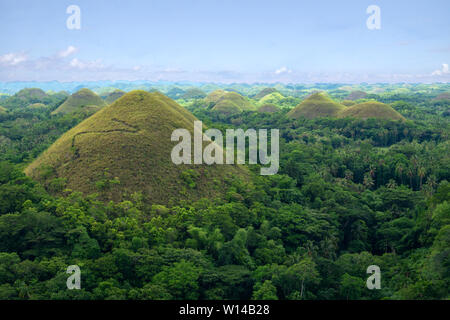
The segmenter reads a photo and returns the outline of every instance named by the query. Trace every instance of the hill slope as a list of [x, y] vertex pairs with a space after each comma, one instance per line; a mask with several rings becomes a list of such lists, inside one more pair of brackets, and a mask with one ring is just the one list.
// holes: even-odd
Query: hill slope
[[321, 93], [315, 93], [311, 95], [303, 101], [296, 107], [289, 112], [287, 116], [292, 119], [297, 119], [303, 117], [309, 119], [320, 117], [335, 117], [340, 111], [345, 109], [346, 107], [334, 101], [330, 98], [324, 93], [320, 92]]
[[126, 92], [122, 90], [118, 89], [116, 90], [115, 90], [106, 95], [106, 96], [104, 99], [104, 100], [107, 104], [111, 104], [112, 103], [124, 95]]
[[221, 114], [228, 115], [242, 112], [243, 111], [253, 111], [257, 109], [249, 100], [238, 93], [234, 92], [227, 92], [221, 96], [217, 101], [217, 102], [212, 109], [213, 111]]
[[354, 105], [340, 112], [338, 116], [341, 118], [349, 117], [354, 118], [359, 118], [364, 119], [373, 118], [393, 120], [400, 120], [404, 122], [405, 118], [391, 107], [388, 105], [375, 101], [369, 101], [363, 103]]
[[278, 92], [275, 88], [271, 88], [267, 87], [269, 88], [265, 88], [262, 90], [257, 94], [253, 97], [254, 99], [259, 100], [267, 95], [272, 94], [270, 93]]
[[[188, 199], [193, 200], [205, 197], [212, 197], [222, 193], [224, 176], [247, 175], [246, 169], [239, 166], [223, 165], [174, 165], [171, 160], [171, 150], [178, 142], [171, 142], [171, 135], [174, 129], [185, 128], [193, 135], [193, 122], [197, 119], [174, 101], [159, 93], [149, 93], [145, 91], [132, 91], [88, 118], [65, 134], [25, 170], [26, 174], [49, 186], [54, 178], [67, 178], [67, 188], [85, 193], [101, 192], [102, 199], [122, 200], [124, 193], [142, 192], [148, 202], [165, 204], [172, 200]], [[118, 184], [113, 183], [120, 180]]]
[[106, 105], [105, 101], [104, 101], [96, 94], [92, 91], [86, 88], [83, 88], [73, 94], [62, 104], [58, 108], [51, 113], [53, 114], [57, 114], [61, 113], [64, 114], [83, 111], [84, 112], [94, 112], [100, 109]]
[[280, 111], [280, 110], [276, 105], [272, 104], [265, 104], [260, 107], [259, 107], [257, 111], [261, 113], [272, 113]]

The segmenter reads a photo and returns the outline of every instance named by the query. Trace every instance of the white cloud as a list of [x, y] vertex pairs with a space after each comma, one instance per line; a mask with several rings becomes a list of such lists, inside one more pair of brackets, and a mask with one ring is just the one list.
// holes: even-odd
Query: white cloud
[[10, 53], [0, 56], [0, 65], [9, 66], [14, 66], [21, 63], [26, 61], [27, 60], [27, 56], [23, 53]]
[[76, 58], [75, 58], [70, 61], [69, 65], [74, 68], [81, 69], [99, 69], [104, 68], [104, 66], [101, 62], [100, 60], [91, 61], [83, 62]]
[[72, 54], [76, 52], [77, 50], [77, 48], [71, 45], [66, 48], [66, 49], [59, 52], [58, 55], [59, 57], [63, 58], [67, 57]]
[[276, 74], [278, 75], [287, 73], [291, 73], [293, 71], [291, 70], [284, 66], [285, 67], [282, 67], [276, 70], [275, 73]]
[[439, 76], [443, 75], [448, 74], [450, 73], [449, 69], [449, 65], [445, 63], [443, 63], [442, 66], [442, 70], [434, 70], [436, 71], [432, 72], [432, 76]]

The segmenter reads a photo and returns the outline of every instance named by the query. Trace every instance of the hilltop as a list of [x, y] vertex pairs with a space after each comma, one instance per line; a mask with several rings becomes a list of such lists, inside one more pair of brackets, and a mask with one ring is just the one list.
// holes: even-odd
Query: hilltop
[[278, 104], [285, 98], [281, 93], [277, 92], [274, 92], [266, 95], [262, 98], [259, 101], [260, 104], [264, 104], [269, 103], [274, 104]]
[[217, 90], [216, 90], [207, 95], [205, 99], [204, 100], [206, 104], [213, 104], [217, 103], [217, 102], [222, 96], [226, 94], [226, 91], [219, 89]]
[[100, 109], [106, 105], [105, 101], [102, 100], [101, 97], [96, 94], [92, 91], [86, 88], [83, 88], [68, 97], [66, 101], [51, 113], [54, 114], [65, 114], [75, 112], [80, 112], [80, 111], [89, 113], [94, 112]]
[[365, 98], [367, 95], [367, 93], [363, 91], [359, 90], [355, 90], [357, 91], [352, 91], [346, 98], [346, 100], [356, 100]]
[[112, 103], [124, 95], [126, 92], [122, 90], [118, 89], [115, 90], [109, 93], [105, 96], [104, 100], [107, 104], [111, 104]]
[[320, 117], [336, 117], [338, 113], [346, 108], [345, 106], [338, 103], [334, 101], [323, 92], [314, 93], [301, 102], [297, 107], [288, 112], [287, 116], [292, 119], [297, 119], [303, 117], [309, 119]]
[[338, 116], [341, 118], [351, 117], [349, 118], [359, 118], [364, 119], [373, 118], [393, 120], [398, 120], [405, 121], [405, 118], [391, 107], [388, 105], [375, 101], [369, 101], [363, 103], [354, 105], [340, 112]]
[[206, 97], [206, 94], [201, 90], [196, 88], [192, 88], [187, 90], [186, 91], [181, 97], [181, 98], [186, 100], [191, 99], [202, 99]]
[[272, 94], [270, 93], [279, 92], [274, 88], [265, 88], [262, 90], [252, 98], [258, 100], [259, 100], [266, 96], [267, 95]]
[[238, 93], [234, 92], [227, 92], [221, 96], [214, 105], [212, 111], [219, 113], [223, 115], [227, 115], [239, 113], [243, 111], [253, 111], [257, 108], [250, 102], [248, 98], [244, 97]]
[[221, 195], [225, 176], [247, 175], [246, 169], [239, 166], [223, 165], [174, 165], [171, 160], [171, 150], [177, 143], [171, 141], [171, 135], [174, 129], [185, 128], [193, 135], [193, 123], [196, 119], [193, 115], [169, 98], [159, 93], [149, 93], [145, 91], [131, 91], [112, 104], [102, 109], [66, 133], [30, 165], [25, 169], [26, 174], [40, 181], [50, 189], [57, 180], [66, 182], [60, 189], [67, 188], [85, 193], [100, 192], [103, 200], [122, 200], [124, 194], [132, 194], [140, 191], [148, 202], [166, 204], [171, 200], [178, 201], [184, 199], [193, 200], [201, 198], [210, 198]]
[[42, 89], [36, 88], [26, 88], [19, 91], [15, 94], [7, 99], [3, 102], [4, 107], [9, 109], [13, 109], [27, 106], [31, 104], [38, 103], [43, 103], [45, 104], [49, 102], [49, 96]]

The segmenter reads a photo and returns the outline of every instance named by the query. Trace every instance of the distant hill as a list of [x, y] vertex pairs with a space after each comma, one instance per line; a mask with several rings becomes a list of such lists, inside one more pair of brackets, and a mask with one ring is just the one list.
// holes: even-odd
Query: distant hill
[[367, 95], [367, 93], [363, 91], [359, 90], [355, 90], [357, 91], [352, 91], [346, 98], [346, 100], [353, 100], [364, 99]]
[[86, 88], [83, 88], [73, 94], [62, 104], [58, 108], [51, 113], [54, 114], [64, 114], [76, 112], [84, 112], [89, 113], [97, 111], [106, 105], [105, 101], [104, 101], [96, 94], [92, 91]]
[[433, 100], [437, 101], [435, 100], [450, 100], [450, 92], [447, 92], [440, 94], [433, 99]]
[[[42, 182], [47, 188], [51, 189], [55, 181], [65, 180], [64, 188], [88, 193], [99, 192], [103, 200], [121, 201], [124, 194], [142, 193], [146, 202], [162, 204], [166, 204], [171, 201], [194, 200], [201, 198], [212, 198], [223, 195], [224, 178], [228, 176], [245, 176], [249, 173], [245, 167], [230, 165], [174, 165], [171, 160], [171, 150], [178, 143], [170, 141], [173, 130], [181, 128], [187, 129], [193, 137], [193, 123], [196, 119], [193, 115], [172, 100], [160, 93], [149, 93], [145, 91], [131, 91], [115, 102], [99, 111], [63, 135], [53, 145], [25, 169], [26, 174]], [[205, 146], [211, 142], [204, 142]], [[62, 192], [58, 190], [53, 193]]]
[[166, 94], [166, 96], [172, 99], [177, 99], [181, 98], [181, 96], [185, 94], [185, 91], [183, 89], [176, 87], [172, 87]]
[[270, 93], [279, 92], [274, 88], [265, 88], [262, 90], [257, 94], [252, 99], [259, 100], [267, 95], [272, 94]]
[[260, 107], [259, 107], [257, 111], [261, 113], [273, 113], [281, 110], [275, 105], [273, 104], [265, 104]]
[[44, 104], [49, 102], [49, 96], [42, 90], [38, 88], [26, 88], [21, 90], [12, 96], [8, 98], [3, 102], [2, 101], [3, 106], [9, 109], [13, 109], [27, 106], [34, 103], [44, 103]]
[[253, 111], [257, 108], [250, 102], [248, 98], [244, 97], [238, 93], [234, 92], [227, 92], [219, 98], [212, 109], [212, 111], [219, 113], [223, 115], [229, 115], [239, 113], [243, 111]]
[[212, 103], [217, 103], [217, 102], [222, 96], [226, 94], [226, 91], [219, 89], [208, 94], [205, 99], [205, 103], [209, 104]]
[[354, 118], [359, 118], [364, 119], [373, 118], [393, 120], [400, 120], [404, 122], [405, 118], [391, 107], [388, 105], [375, 101], [366, 102], [352, 106], [340, 112], [338, 116], [341, 118], [349, 117]]
[[268, 104], [266, 103], [275, 104], [279, 104], [285, 97], [281, 94], [278, 92], [273, 92], [261, 98], [259, 101], [260, 104]]
[[323, 92], [319, 92], [311, 95], [304, 100], [296, 107], [289, 112], [287, 116], [292, 119], [297, 119], [303, 117], [309, 119], [320, 117], [336, 117], [338, 113], [346, 108], [346, 107], [334, 101]]
[[112, 103], [124, 95], [126, 92], [122, 90], [118, 89], [109, 93], [105, 96], [104, 100], [107, 104], [111, 104]]
[[348, 107], [351, 106], [352, 106], [356, 104], [356, 102], [351, 100], [344, 100], [340, 103], [343, 105]]
[[197, 88], [192, 88], [187, 90], [186, 90], [184, 94], [180, 97], [183, 99], [189, 100], [190, 99], [202, 99], [206, 97], [207, 96], [206, 93], [201, 90]]

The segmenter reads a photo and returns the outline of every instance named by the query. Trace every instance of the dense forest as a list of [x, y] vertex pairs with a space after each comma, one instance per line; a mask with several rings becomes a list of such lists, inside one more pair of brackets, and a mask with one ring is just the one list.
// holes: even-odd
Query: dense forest
[[[210, 127], [225, 130], [229, 128], [278, 128], [280, 132], [280, 169], [277, 175], [259, 176], [259, 165], [248, 166], [253, 173], [246, 179], [230, 175], [223, 180], [224, 196], [170, 204], [150, 203], [137, 191], [120, 202], [104, 201], [100, 195], [104, 190], [117, 188], [120, 183], [111, 177], [98, 181], [98, 192], [88, 195], [65, 188], [63, 178], [55, 178], [45, 185], [25, 175], [24, 169], [59, 137], [90, 115], [84, 112], [51, 114], [67, 100], [68, 93], [49, 94], [42, 97], [1, 96], [0, 103], [8, 111], [0, 112], [0, 299], [327, 299], [450, 299], [450, 182], [449, 100], [424, 92], [425, 84], [415, 90], [397, 90], [386, 85], [381, 93], [371, 93], [355, 99], [359, 103], [375, 100], [388, 104], [407, 121], [329, 117], [292, 119], [287, 116], [289, 111], [315, 90], [326, 90], [332, 98], [341, 101], [346, 100], [349, 92], [332, 85], [311, 87], [288, 85], [257, 96], [261, 88], [234, 85], [228, 88], [230, 92], [239, 91], [246, 104], [252, 103], [256, 107], [218, 114], [206, 93], [213, 91], [205, 88], [185, 90], [162, 87], [157, 89], [174, 99]], [[381, 290], [369, 290], [366, 286], [367, 268], [375, 264], [381, 269]], [[78, 265], [81, 270], [81, 290], [67, 290], [68, 265]], [[197, 176], [189, 171], [178, 180], [188, 189], [198, 188]], [[275, 112], [257, 112], [255, 108], [268, 103], [276, 105]], [[234, 108], [238, 100], [230, 100], [222, 105]], [[43, 107], [30, 108], [26, 106], [42, 102]]]

